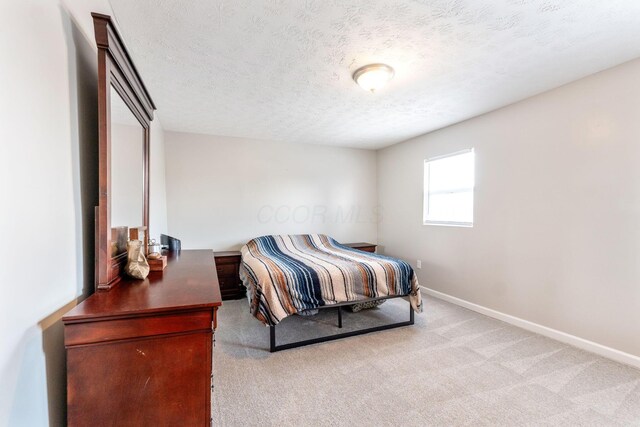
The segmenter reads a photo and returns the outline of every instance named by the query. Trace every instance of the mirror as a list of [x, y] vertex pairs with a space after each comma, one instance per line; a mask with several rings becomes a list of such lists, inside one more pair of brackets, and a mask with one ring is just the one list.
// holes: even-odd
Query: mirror
[[143, 155], [144, 129], [113, 87], [111, 87], [111, 172], [111, 228], [126, 226], [130, 228], [136, 228], [143, 225], [144, 196]]
[[109, 290], [120, 281], [126, 261], [126, 245], [129, 238], [142, 240], [143, 248], [147, 248], [149, 231], [149, 161], [150, 125], [155, 107], [143, 82], [122, 40], [109, 16], [92, 13], [98, 54], [99, 191], [99, 204], [96, 208], [96, 290]]

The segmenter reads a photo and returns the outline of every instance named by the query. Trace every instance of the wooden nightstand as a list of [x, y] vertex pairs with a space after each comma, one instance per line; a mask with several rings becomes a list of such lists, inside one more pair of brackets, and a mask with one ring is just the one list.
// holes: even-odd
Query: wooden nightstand
[[239, 277], [239, 269], [241, 262], [241, 251], [222, 251], [220, 252], [214, 252], [216, 268], [222, 299], [223, 300], [237, 299], [245, 297], [246, 293], [246, 289], [242, 284]]
[[376, 251], [377, 245], [369, 243], [363, 242], [358, 242], [356, 243], [346, 243], [343, 245], [347, 246], [360, 250], [367, 252], [375, 253]]

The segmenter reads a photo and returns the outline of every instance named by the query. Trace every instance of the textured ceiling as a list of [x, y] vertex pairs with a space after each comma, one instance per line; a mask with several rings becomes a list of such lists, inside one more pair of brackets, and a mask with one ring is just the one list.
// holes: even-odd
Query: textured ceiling
[[[640, 0], [285, 0], [111, 0], [114, 14], [126, 42], [157, 105], [164, 127], [169, 130], [292, 142], [378, 148], [481, 114], [640, 56]], [[354, 69], [373, 61], [393, 65], [397, 73], [389, 85], [375, 95], [361, 89], [350, 79]]]

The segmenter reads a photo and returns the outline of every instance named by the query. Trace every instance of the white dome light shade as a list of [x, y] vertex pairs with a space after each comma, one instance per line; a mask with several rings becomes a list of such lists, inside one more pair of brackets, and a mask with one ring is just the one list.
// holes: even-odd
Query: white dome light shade
[[359, 68], [354, 72], [353, 77], [354, 80], [359, 86], [368, 91], [374, 92], [380, 89], [389, 82], [394, 75], [394, 71], [393, 68], [385, 64], [370, 64]]

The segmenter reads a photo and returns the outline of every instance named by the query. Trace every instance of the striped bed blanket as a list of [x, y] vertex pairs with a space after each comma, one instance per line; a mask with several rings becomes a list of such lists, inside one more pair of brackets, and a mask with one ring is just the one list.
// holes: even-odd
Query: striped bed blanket
[[242, 247], [242, 263], [240, 269], [240, 277], [248, 290], [251, 313], [265, 325], [275, 325], [287, 316], [324, 306], [347, 302], [358, 302], [375, 298], [404, 295], [408, 297], [415, 312], [422, 312], [422, 303], [416, 275], [408, 263], [386, 256], [364, 252], [342, 245], [327, 235], [311, 234], [307, 235], [274, 235], [255, 238]]

